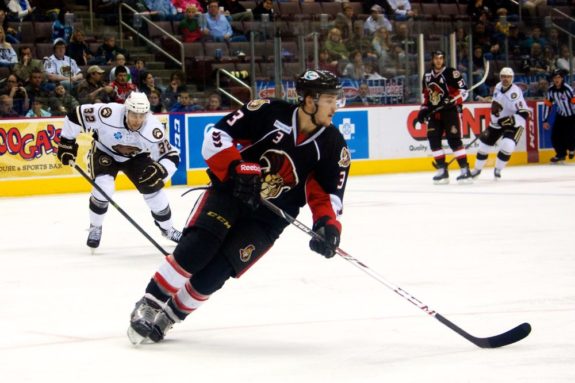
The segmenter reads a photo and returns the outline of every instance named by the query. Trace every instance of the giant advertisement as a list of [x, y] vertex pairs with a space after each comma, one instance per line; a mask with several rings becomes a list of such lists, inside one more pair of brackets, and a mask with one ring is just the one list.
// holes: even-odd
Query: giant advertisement
[[[61, 164], [55, 155], [57, 144], [63, 123], [63, 119], [20, 119], [18, 120], [0, 120], [0, 179], [29, 178], [53, 176], [69, 176], [75, 173], [72, 168]], [[86, 168], [86, 159], [91, 140], [90, 136], [82, 133], [77, 140], [80, 147], [77, 163], [81, 166]]]

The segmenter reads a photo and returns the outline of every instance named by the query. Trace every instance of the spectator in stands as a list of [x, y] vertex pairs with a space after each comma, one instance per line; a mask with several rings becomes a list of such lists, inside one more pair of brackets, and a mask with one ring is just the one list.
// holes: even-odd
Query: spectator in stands
[[196, 6], [191, 5], [186, 8], [184, 18], [180, 22], [178, 26], [178, 30], [182, 37], [183, 42], [193, 42], [198, 41], [202, 38], [202, 34], [200, 26], [200, 22], [199, 18], [201, 17]]
[[177, 13], [181, 14], [184, 13], [187, 8], [194, 5], [199, 12], [203, 12], [204, 8], [202, 4], [202, 1], [194, 0], [171, 0], [171, 2], [175, 8], [177, 12]]
[[205, 109], [207, 111], [219, 111], [223, 110], [221, 96], [217, 93], [211, 93], [208, 97]]
[[[117, 67], [121, 66], [125, 66], [126, 68], [126, 58], [123, 54], [119, 53], [115, 56], [109, 75], [109, 81], [112, 82], [116, 78], [116, 74], [115, 72]], [[139, 72], [138, 77], [132, 78], [130, 70], [128, 73], [127, 81], [132, 84], [135, 80], [137, 82], [140, 76]]]
[[343, 12], [338, 12], [335, 18], [334, 25], [337, 28], [342, 32], [342, 39], [347, 40], [354, 37], [354, 24], [358, 17], [354, 13], [354, 9], [348, 1], [342, 4]]
[[392, 57], [394, 46], [391, 40], [390, 32], [384, 27], [380, 27], [376, 32], [372, 40], [372, 47], [377, 57], [378, 63], [378, 68], [382, 69], [391, 65], [392, 65]]
[[260, 21], [262, 20], [262, 16], [263, 14], [267, 14], [270, 22], [275, 20], [275, 15], [273, 7], [273, 1], [271, 0], [262, 0], [262, 1], [258, 3], [252, 12], [255, 20]]
[[370, 58], [371, 59], [364, 60], [364, 79], [367, 80], [385, 80], [386, 78], [381, 75], [378, 71], [378, 65], [376, 61], [374, 59]]
[[358, 50], [366, 55], [372, 53], [376, 55], [372, 47], [372, 40], [373, 36], [366, 34], [362, 23], [355, 23], [354, 26], [354, 33], [353, 37], [349, 39], [345, 42], [348, 52], [352, 52]]
[[11, 100], [9, 96], [5, 94], [0, 94], [0, 118], [16, 118], [21, 116], [13, 109], [13, 108]]
[[552, 47], [553, 51], [559, 54], [561, 50], [561, 46], [563, 43], [560, 39], [559, 35], [559, 31], [555, 28], [549, 28], [547, 31], [547, 46]]
[[382, 7], [376, 4], [371, 7], [370, 16], [365, 20], [364, 25], [364, 30], [366, 35], [371, 36], [375, 33], [375, 31], [382, 26], [386, 28], [390, 33], [392, 30], [392, 25], [391, 23], [382, 12]]
[[415, 12], [413, 11], [409, 0], [387, 0], [387, 4], [388, 3], [392, 10], [392, 18], [398, 21], [405, 21], [415, 16]]
[[4, 0], [5, 4], [8, 9], [8, 19], [14, 21], [21, 21], [27, 18], [34, 12], [35, 8], [31, 6], [29, 0]]
[[206, 23], [202, 30], [202, 32], [208, 40], [219, 41], [245, 41], [245, 36], [237, 36], [232, 38], [233, 32], [230, 24], [227, 18], [219, 11], [219, 4], [217, 0], [210, 0], [208, 4], [208, 12], [204, 15], [205, 23]]
[[5, 9], [0, 8], [0, 26], [4, 28], [6, 35], [6, 41], [12, 44], [19, 44], [20, 42], [20, 34], [13, 28], [8, 25], [7, 12]]
[[5, 95], [9, 97], [11, 107], [17, 114], [21, 116], [25, 115], [28, 110], [30, 106], [28, 94], [25, 88], [19, 80], [14, 74], [10, 74], [6, 79], [4, 86], [0, 91], [0, 95]]
[[250, 9], [249, 11], [237, 0], [219, 0], [220, 6], [224, 7], [225, 15], [233, 21], [252, 21], [254, 18], [254, 16]]
[[184, 83], [184, 77], [183, 73], [179, 71], [171, 72], [170, 81], [168, 85], [162, 94], [162, 103], [167, 111], [171, 110], [178, 101], [178, 95], [183, 91], [187, 91], [187, 87]]
[[81, 66], [90, 65], [94, 59], [94, 53], [90, 49], [88, 45], [85, 41], [85, 35], [83, 31], [79, 30], [74, 30], [70, 38], [70, 42], [67, 47], [67, 52], [70, 57], [75, 60], [78, 65]]
[[58, 12], [53, 12], [54, 18], [52, 25], [52, 29], [51, 42], [54, 43], [58, 39], [62, 39], [68, 44], [70, 40], [73, 30], [73, 25], [71, 25], [67, 22], [66, 17], [67, 13], [63, 10], [58, 10]]
[[44, 71], [38, 68], [33, 68], [30, 73], [28, 84], [25, 87], [25, 88], [31, 103], [36, 98], [40, 98], [47, 99], [49, 96], [49, 92], [46, 88], [45, 79], [45, 75]]
[[123, 104], [129, 94], [133, 91], [137, 91], [138, 89], [136, 85], [132, 83], [128, 82], [128, 69], [124, 66], [117, 66], [115, 72], [116, 76], [114, 81], [109, 84], [113, 87], [115, 94], [115, 102]]
[[[329, 52], [326, 48], [321, 48], [318, 53], [318, 69], [325, 70], [329, 71], [339, 76], [341, 75], [339, 71], [338, 64], [338, 60], [331, 60]], [[312, 68], [314, 64], [311, 60], [308, 64], [308, 67]]]
[[78, 100], [68, 93], [65, 87], [61, 84], [57, 84], [53, 92], [48, 100], [48, 105], [52, 116], [63, 116], [74, 110], [75, 107], [79, 106]]
[[541, 99], [545, 98], [547, 94], [547, 92], [549, 88], [549, 82], [545, 77], [541, 77], [538, 81], [534, 90], [527, 93], [530, 98]]
[[138, 87], [139, 91], [145, 93], [148, 97], [152, 90], [156, 90], [161, 93], [162, 91], [156, 84], [154, 75], [150, 72], [146, 71], [142, 71], [140, 74], [140, 78], [139, 80]]
[[161, 94], [159, 90], [157, 89], [152, 89], [148, 95], [148, 99], [150, 103], [150, 111], [153, 113], [163, 113], [167, 112], [167, 111], [161, 102]]
[[533, 26], [532, 28], [528, 29], [528, 33], [530, 30], [530, 34], [523, 40], [522, 49], [526, 52], [530, 52], [531, 46], [535, 43], [539, 44], [541, 48], [544, 48], [548, 43], [546, 38], [542, 34], [542, 29], [538, 26]]
[[0, 67], [4, 67], [12, 69], [12, 68], [18, 61], [18, 57], [14, 49], [10, 43], [6, 41], [6, 37], [4, 29], [0, 26]]
[[169, 111], [172, 112], [181, 112], [185, 113], [190, 112], [199, 111], [203, 109], [200, 105], [193, 103], [190, 93], [186, 90], [182, 90], [178, 96], [178, 100]]
[[83, 79], [83, 75], [75, 60], [70, 57], [65, 55], [66, 51], [66, 43], [62, 40], [58, 40], [54, 43], [53, 50], [53, 54], [48, 59], [44, 61], [44, 71], [45, 71], [49, 82], [53, 84], [57, 83], [61, 83], [70, 91], [78, 83]]
[[[179, 13], [171, 0], [142, 0], [145, 8], [146, 8], [146, 12], [141, 12], [139, 13], [153, 15], [155, 19], [164, 20], [178, 20], [182, 17], [180, 11]], [[147, 24], [143, 23], [141, 32], [146, 33], [147, 29]]]
[[[540, 7], [544, 6], [547, 4], [547, 0], [519, 0], [522, 4], [522, 8], [527, 14], [529, 16], [525, 19], [528, 23], [532, 23], [537, 20], [537, 14], [538, 16], [537, 8]], [[541, 15], [539, 16], [543, 16], [545, 15]]]
[[117, 54], [124, 54], [125, 58], [129, 60], [129, 52], [125, 49], [116, 46], [116, 39], [113, 35], [106, 36], [101, 46], [97, 49], [96, 53], [97, 65], [111, 65]]
[[549, 73], [551, 69], [547, 60], [546, 60], [542, 46], [538, 43], [533, 43], [531, 46], [531, 51], [530, 56], [527, 62], [528, 64], [526, 73], [530, 75], [542, 74]]
[[349, 59], [349, 53], [345, 44], [342, 38], [342, 32], [337, 28], [335, 27], [330, 29], [327, 35], [326, 40], [324, 44], [325, 49], [329, 52], [330, 57], [330, 61], [336, 61], [341, 64], [345, 64]]
[[519, 59], [522, 54], [521, 47], [522, 42], [525, 37], [521, 32], [517, 24], [512, 23], [510, 26], [508, 39], [507, 37], [509, 52], [509, 58], [515, 59]]
[[43, 98], [35, 98], [30, 109], [26, 114], [25, 116], [28, 117], [36, 118], [41, 117], [48, 117], [52, 116], [51, 112], [46, 108], [45, 103], [45, 99]]
[[[474, 84], [480, 81], [483, 76], [485, 72], [485, 63], [484, 56], [483, 47], [479, 45], [474, 47], [472, 59], [472, 63], [473, 71], [472, 73], [473, 79], [472, 83]], [[484, 98], [489, 95], [489, 88], [487, 84], [484, 83], [474, 90], [474, 95], [477, 100], [477, 96]], [[461, 62], [458, 68], [463, 74], [465, 76], [468, 72], [470, 61], [468, 57], [464, 57]], [[470, 83], [467, 78], [466, 76], [466, 83]]]
[[379, 104], [379, 97], [374, 97], [370, 95], [370, 88], [366, 82], [361, 82], [359, 85], [356, 96], [347, 101], [347, 104], [352, 105], [359, 106], [357, 105], [365, 106]]
[[365, 78], [365, 68], [362, 53], [359, 51], [355, 51], [351, 53], [351, 61], [347, 64], [342, 72], [342, 76], [350, 78], [356, 80], [361, 80]]
[[88, 67], [86, 79], [79, 83], [76, 88], [76, 97], [81, 104], [104, 103], [108, 103], [114, 101], [116, 97], [113, 86], [104, 82], [104, 75], [105, 71], [97, 65]]
[[31, 71], [35, 68], [42, 71], [43, 66], [41, 60], [32, 57], [32, 50], [30, 46], [19, 46], [19, 60], [14, 66], [12, 71], [25, 86], [28, 82]]
[[[560, 53], [558, 58], [556, 60], [555, 65], [557, 69], [560, 69], [566, 71], [564, 72], [569, 72], [570, 68], [569, 57], [570, 59], [570, 53], [568, 45], [562, 45], [560, 49]], [[575, 57], [572, 57], [571, 65], [575, 68]]]
[[135, 78], [139, 78], [141, 72], [146, 70], [145, 65], [145, 61], [143, 58], [139, 57], [134, 60], [134, 65], [128, 68], [130, 73], [129, 76], [130, 79]]

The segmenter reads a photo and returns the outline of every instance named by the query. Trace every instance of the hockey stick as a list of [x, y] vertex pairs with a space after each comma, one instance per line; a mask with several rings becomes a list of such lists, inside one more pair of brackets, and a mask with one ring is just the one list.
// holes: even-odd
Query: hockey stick
[[114, 207], [142, 234], [165, 256], [170, 254], [164, 249], [149, 235], [118, 205], [114, 201], [111, 197], [107, 195], [102, 188], [95, 183], [85, 172], [80, 166], [74, 163], [73, 166], [91, 185], [107, 199], [110, 204]]
[[[468, 149], [479, 139], [479, 135], [478, 135], [470, 142], [464, 147], [466, 150]], [[456, 160], [456, 159], [455, 155], [453, 158], [446, 163], [445, 167], [448, 168], [450, 164]], [[434, 168], [439, 169], [439, 165], [434, 161], [432, 161], [432, 164]]]
[[[473, 336], [413, 296], [401, 288], [388, 281], [382, 276], [371, 269], [365, 264], [339, 248], [337, 248], [336, 253], [349, 262], [417, 307], [472, 343], [481, 348], [496, 348], [512, 344], [521, 340], [528, 336], [531, 331], [531, 327], [529, 323], [524, 323], [512, 329], [498, 335], [482, 338]], [[318, 239], [323, 240], [322, 236], [318, 234], [302, 223], [289, 215], [284, 211], [267, 200], [263, 199], [260, 201], [273, 212], [312, 237]]]

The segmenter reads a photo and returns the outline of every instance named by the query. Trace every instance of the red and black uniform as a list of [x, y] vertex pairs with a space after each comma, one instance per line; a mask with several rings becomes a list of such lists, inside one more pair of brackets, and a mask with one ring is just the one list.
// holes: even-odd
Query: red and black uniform
[[[202, 150], [202, 154], [208, 165], [208, 173], [213, 184], [199, 199], [191, 214], [183, 236], [173, 254], [174, 260], [191, 275], [189, 287], [204, 297], [221, 288], [229, 276], [238, 277], [266, 253], [287, 225], [286, 221], [262, 205], [254, 211], [233, 196], [233, 169], [240, 162], [260, 164], [262, 172], [261, 197], [269, 200], [292, 216], [297, 216], [301, 207], [308, 204], [313, 214], [314, 223], [326, 220], [341, 229], [337, 218], [342, 211], [342, 202], [351, 160], [348, 148], [342, 135], [334, 126], [320, 127], [308, 137], [298, 133], [298, 107], [283, 101], [262, 99], [252, 101], [240, 109], [227, 115], [212, 127], [206, 129]], [[158, 285], [165, 293], [169, 286], [164, 286], [161, 278], [154, 278], [146, 292], [159, 297]]]
[[[467, 167], [467, 159], [466, 152], [461, 139], [460, 126], [460, 116], [459, 116], [461, 105], [465, 97], [459, 97], [456, 102], [450, 102], [462, 92], [466, 91], [467, 87], [461, 73], [455, 69], [450, 67], [444, 67], [439, 71], [432, 69], [426, 73], [422, 81], [422, 86], [424, 99], [421, 110], [429, 114], [429, 119], [427, 123], [427, 137], [435, 160], [439, 166], [445, 163], [445, 154], [443, 150], [441, 142], [444, 134], [461, 168]], [[439, 111], [433, 112], [436, 108]]]

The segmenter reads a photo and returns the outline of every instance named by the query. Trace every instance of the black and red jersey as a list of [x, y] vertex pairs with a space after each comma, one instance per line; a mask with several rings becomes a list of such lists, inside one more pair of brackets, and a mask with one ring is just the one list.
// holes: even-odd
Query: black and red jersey
[[314, 220], [326, 215], [335, 218], [342, 212], [342, 202], [351, 160], [347, 145], [342, 135], [333, 125], [319, 128], [308, 137], [298, 133], [298, 106], [279, 100], [260, 99], [252, 101], [224, 117], [212, 127], [206, 130], [202, 150], [202, 154], [217, 181], [225, 183], [229, 176], [229, 168], [232, 161], [241, 160], [260, 163], [263, 173], [262, 198], [266, 198], [292, 215], [297, 215], [299, 208], [308, 203], [312, 211]]
[[[453, 99], [461, 93], [467, 90], [466, 84], [459, 71], [450, 67], [444, 67], [441, 71], [437, 72], [432, 69], [423, 76], [422, 83], [422, 88], [424, 97], [423, 106], [428, 107], [435, 107], [447, 102], [449, 99]], [[461, 104], [466, 97], [461, 97], [454, 105]]]

